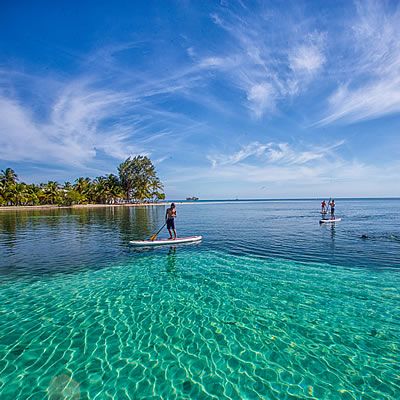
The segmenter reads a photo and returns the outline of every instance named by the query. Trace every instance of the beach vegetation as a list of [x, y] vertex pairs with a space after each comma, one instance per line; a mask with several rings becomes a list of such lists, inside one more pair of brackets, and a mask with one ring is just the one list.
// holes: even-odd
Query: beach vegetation
[[137, 157], [129, 158], [122, 163], [121, 163], [118, 169], [120, 181], [127, 200], [143, 201], [148, 200], [156, 200], [165, 198], [163, 195], [163, 185], [157, 176], [155, 168], [150, 159], [146, 156], [135, 156]]
[[28, 184], [20, 181], [15, 171], [11, 167], [0, 171], [0, 206], [58, 205], [63, 206], [69, 206], [79, 204], [113, 204], [125, 202], [154, 202], [166, 199], [163, 190], [163, 185], [156, 173], [155, 167], [147, 156], [137, 156], [126, 160], [118, 167], [119, 175], [109, 174], [92, 179], [88, 177], [79, 177], [72, 183], [68, 181], [63, 184], [51, 180], [46, 183], [36, 184]]

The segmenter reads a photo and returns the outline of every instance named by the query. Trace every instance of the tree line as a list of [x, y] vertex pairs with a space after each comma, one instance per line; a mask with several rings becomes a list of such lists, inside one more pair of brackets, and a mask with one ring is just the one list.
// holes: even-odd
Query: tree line
[[126, 160], [118, 166], [118, 175], [111, 174], [94, 178], [82, 177], [77, 178], [74, 183], [68, 182], [61, 184], [55, 181], [38, 184], [28, 184], [20, 181], [14, 169], [8, 168], [0, 171], [0, 206], [15, 205], [63, 205], [68, 206], [76, 204], [112, 204], [126, 201], [133, 202], [160, 201], [166, 198], [163, 189], [163, 184], [157, 176], [155, 168], [148, 156], [137, 156]]

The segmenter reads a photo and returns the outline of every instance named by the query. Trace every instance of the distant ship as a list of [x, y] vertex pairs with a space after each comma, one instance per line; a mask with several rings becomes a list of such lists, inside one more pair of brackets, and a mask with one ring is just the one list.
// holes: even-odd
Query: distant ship
[[192, 197], [187, 197], [186, 200], [189, 201], [195, 201], [199, 200], [199, 198], [194, 196]]

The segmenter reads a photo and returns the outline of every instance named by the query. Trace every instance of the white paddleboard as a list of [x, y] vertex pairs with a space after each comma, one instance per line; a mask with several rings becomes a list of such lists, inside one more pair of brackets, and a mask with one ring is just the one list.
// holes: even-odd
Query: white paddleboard
[[335, 219], [322, 219], [321, 218], [320, 223], [333, 223], [341, 221], [341, 218], [337, 218]]
[[202, 240], [202, 236], [193, 236], [191, 237], [185, 237], [173, 239], [161, 239], [152, 241], [150, 240], [143, 240], [131, 241], [129, 242], [132, 246], [139, 247], [160, 246], [163, 245], [173, 245], [177, 244], [186, 243], [197, 242]]

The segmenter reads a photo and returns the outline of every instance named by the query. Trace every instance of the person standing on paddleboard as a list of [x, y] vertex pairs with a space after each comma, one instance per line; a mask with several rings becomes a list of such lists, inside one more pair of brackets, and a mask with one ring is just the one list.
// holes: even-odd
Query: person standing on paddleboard
[[[166, 211], [166, 217], [165, 215], [167, 227], [170, 236], [169, 239], [177, 239], [176, 238], [177, 236], [175, 226], [176, 211], [176, 207], [174, 203], [172, 203], [170, 207]], [[174, 234], [174, 238], [172, 236], [172, 231]]]
[[334, 219], [335, 217], [335, 203], [334, 199], [332, 199], [329, 205], [330, 205], [331, 217], [331, 219]]
[[321, 203], [321, 213], [324, 214], [327, 212], [326, 209], [326, 203], [324, 199]]

